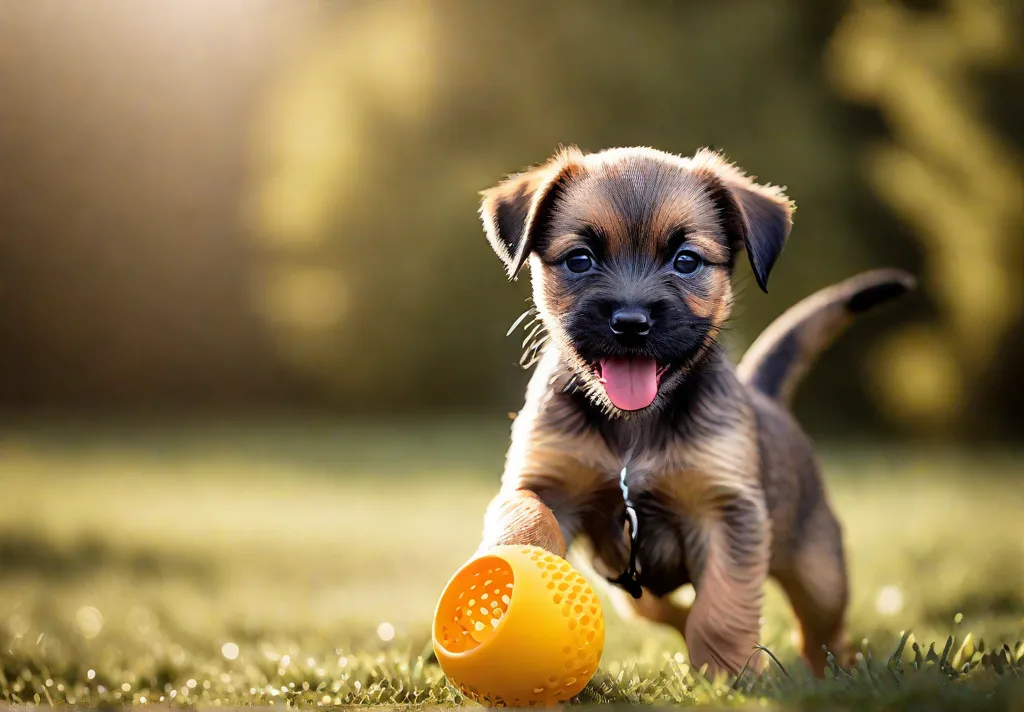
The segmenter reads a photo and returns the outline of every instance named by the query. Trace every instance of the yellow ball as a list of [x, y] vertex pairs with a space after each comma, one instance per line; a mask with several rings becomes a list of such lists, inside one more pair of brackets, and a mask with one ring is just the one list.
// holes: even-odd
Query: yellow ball
[[566, 560], [533, 546], [499, 546], [471, 559], [454, 575], [445, 588], [436, 606], [432, 634], [434, 650], [444, 673], [469, 698], [488, 706], [548, 706], [564, 702], [581, 692], [596, 671], [604, 648], [604, 625], [601, 605], [587, 581]]

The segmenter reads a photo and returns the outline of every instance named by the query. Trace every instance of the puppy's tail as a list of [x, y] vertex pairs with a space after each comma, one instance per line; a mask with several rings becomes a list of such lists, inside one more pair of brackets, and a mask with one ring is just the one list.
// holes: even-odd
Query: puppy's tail
[[738, 375], [742, 381], [788, 406], [798, 385], [817, 357], [830, 346], [835, 339], [851, 325], [856, 316], [910, 291], [917, 284], [911, 274], [895, 269], [879, 269], [865, 272], [816, 292], [790, 308], [766, 328], [745, 353], [738, 366]]

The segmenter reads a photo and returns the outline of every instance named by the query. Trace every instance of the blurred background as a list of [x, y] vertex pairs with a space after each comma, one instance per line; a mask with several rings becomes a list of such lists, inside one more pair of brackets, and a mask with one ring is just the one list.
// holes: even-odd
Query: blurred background
[[761, 179], [786, 186], [798, 204], [794, 232], [765, 296], [742, 266], [737, 275], [743, 293], [732, 333], [736, 355], [785, 307], [820, 287], [870, 267], [895, 264], [921, 276], [921, 292], [879, 316], [864, 320], [822, 360], [801, 392], [798, 410], [818, 435], [866, 432], [965, 439], [1021, 436], [1024, 379], [1024, 209], [1021, 164], [1021, 2], [1006, 0], [652, 2], [273, 2], [258, 0], [69, 3], [43, 0], [0, 4], [0, 404], [9, 413], [240, 413], [317, 410], [338, 416], [389, 418], [472, 414], [490, 417], [519, 409], [527, 376], [517, 365], [522, 334], [504, 336], [528, 298], [528, 279], [508, 284], [476, 217], [479, 191], [572, 142], [587, 150], [640, 143], [683, 154], [712, 145]]
[[[145, 643], [156, 622], [178, 644], [203, 639], [175, 612], [182, 601], [209, 614], [235, 642], [290, 630], [298, 608], [320, 629], [377, 606], [420, 621], [449, 572], [474, 547], [483, 507], [500, 474], [511, 412], [518, 411], [529, 374], [518, 366], [523, 333], [505, 333], [527, 304], [529, 279], [509, 283], [484, 237], [477, 214], [479, 191], [573, 143], [588, 151], [638, 143], [685, 155], [711, 145], [764, 181], [784, 185], [798, 204], [794, 229], [765, 296], [742, 261], [736, 275], [741, 294], [728, 344], [737, 357], [770, 321], [801, 297], [861, 270], [886, 265], [907, 268], [921, 278], [916, 294], [862, 321], [823, 357], [800, 390], [796, 413], [835, 464], [837, 487], [866, 508], [849, 535], [864, 571], [880, 571], [873, 531], [869, 477], [944, 471], [960, 486], [987, 473], [1024, 473], [1018, 455], [991, 466], [978, 464], [982, 443], [1014, 454], [1024, 432], [1024, 44], [1021, 0], [733, 0], [728, 2], [315, 0], [0, 1], [0, 565], [6, 578], [0, 617], [19, 641], [67, 623], [69, 640], [91, 641], [115, 615]], [[918, 502], [918, 522], [955, 500], [992, 523], [1021, 504], [1000, 484], [976, 501], [926, 480], [886, 502]], [[1005, 586], [978, 611], [1021, 611], [1024, 583], [1013, 578], [1022, 544], [1009, 538], [989, 562]], [[261, 610], [235, 587], [270, 560], [296, 589]], [[239, 565], [221, 589], [204, 576], [226, 564], [186, 565], [225, 552]], [[411, 566], [405, 557], [424, 542], [457, 548]], [[938, 540], [923, 535], [915, 565], [934, 566]], [[940, 592], [931, 611], [944, 623], [959, 609]], [[153, 597], [122, 582], [156, 576]], [[158, 606], [178, 578], [194, 587]], [[891, 586], [908, 571], [906, 559], [893, 559]], [[391, 640], [376, 627], [383, 614], [372, 613], [371, 639]], [[862, 604], [874, 611], [877, 577]], [[44, 590], [57, 599], [37, 611]]]

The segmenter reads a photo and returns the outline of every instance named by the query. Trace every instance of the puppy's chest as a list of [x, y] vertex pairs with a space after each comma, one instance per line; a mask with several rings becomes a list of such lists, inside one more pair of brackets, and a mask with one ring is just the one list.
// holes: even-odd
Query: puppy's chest
[[[667, 450], [634, 446], [626, 456], [625, 485], [637, 516], [639, 528], [637, 557], [642, 585], [660, 595], [697, 580], [703, 566], [704, 540], [702, 522], [714, 507], [713, 503], [723, 492], [741, 488], [747, 475], [727, 457], [723, 459], [699, 447]], [[586, 491], [578, 491], [555, 515], [567, 524], [566, 533], [569, 537], [580, 536], [588, 543], [592, 551], [594, 566], [602, 575], [615, 578], [628, 562], [629, 542], [625, 532], [626, 514], [619, 473], [610, 467], [592, 480], [594, 486]]]
[[[658, 595], [662, 595], [694, 581], [701, 568], [700, 518], [690, 503], [676, 499], [670, 492], [661, 491], [659, 483], [664, 477], [641, 476], [633, 478], [627, 475], [629, 500], [637, 517], [638, 533], [635, 553], [642, 585]], [[574, 532], [590, 547], [594, 568], [605, 577], [614, 578], [624, 571], [629, 560], [630, 544], [626, 531], [627, 516], [624, 497], [617, 478], [615, 482], [592, 493], [574, 509]], [[687, 474], [676, 472], [676, 476]]]
[[[676, 526], [683, 520], [697, 520], [706, 512], [706, 493], [720, 488], [714, 476], [699, 469], [675, 468], [668, 470], [652, 470], [643, 468], [638, 461], [626, 469], [625, 488], [638, 515], [649, 521], [656, 520], [666, 526]], [[562, 502], [556, 513], [575, 523], [574, 529], [590, 534], [596, 529], [611, 527], [619, 533], [625, 520], [625, 493], [622, 487], [621, 472], [608, 472], [596, 478], [596, 486], [585, 491], [578, 491]]]

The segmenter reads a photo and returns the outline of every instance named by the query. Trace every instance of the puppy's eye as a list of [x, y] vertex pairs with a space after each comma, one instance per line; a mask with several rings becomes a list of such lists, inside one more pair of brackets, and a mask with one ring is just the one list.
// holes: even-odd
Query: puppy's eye
[[578, 274], [584, 273], [590, 270], [593, 266], [593, 258], [584, 250], [577, 250], [570, 253], [565, 259], [566, 268], [571, 272]]
[[686, 275], [692, 274], [697, 271], [702, 264], [702, 258], [697, 254], [691, 251], [683, 250], [676, 255], [673, 264], [674, 269], [681, 274]]

